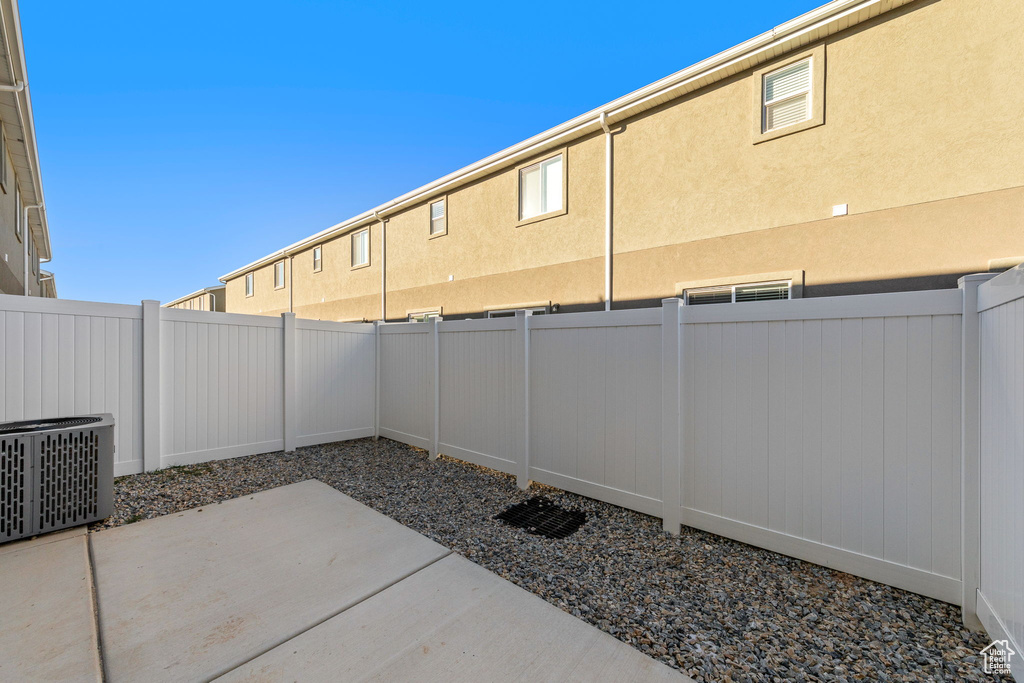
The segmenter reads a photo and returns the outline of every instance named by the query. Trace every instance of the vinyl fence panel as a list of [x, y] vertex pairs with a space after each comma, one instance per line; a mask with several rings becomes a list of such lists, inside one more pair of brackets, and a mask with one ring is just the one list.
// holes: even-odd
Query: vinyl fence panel
[[898, 295], [844, 297], [820, 306], [820, 300], [752, 303], [687, 309], [683, 326], [683, 523], [955, 602], [959, 602], [960, 552], [960, 300], [956, 292], [925, 292]]
[[375, 337], [371, 325], [324, 322], [298, 319], [296, 323], [296, 356], [297, 446], [306, 446], [371, 436], [374, 430], [375, 355]]
[[[993, 639], [1011, 639], [1010, 648], [1020, 655], [1024, 641], [1024, 496], [1024, 268], [1018, 267], [980, 286], [978, 291], [980, 315], [981, 396], [980, 411], [981, 518], [979, 616]], [[1014, 675], [1019, 679], [1024, 669], [1015, 667]]]
[[433, 323], [429, 322], [414, 323], [398, 323], [379, 326], [380, 342], [380, 396], [379, 409], [380, 435], [427, 450], [432, 447], [433, 393], [434, 360], [431, 353], [431, 338]]
[[523, 371], [518, 362], [516, 326], [514, 317], [488, 320], [439, 322], [439, 449], [441, 453], [507, 473], [515, 473], [519, 457], [520, 436], [517, 431], [521, 409], [517, 404], [517, 382]]
[[661, 342], [660, 311], [653, 309], [592, 314], [586, 313], [534, 318], [531, 322], [530, 343], [530, 476], [534, 480], [651, 514], [661, 514]]
[[115, 418], [115, 471], [117, 475], [142, 471], [141, 386], [141, 306], [133, 306], [0, 295], [0, 421], [13, 421], [93, 413], [111, 413]]
[[161, 466], [171, 466], [275, 451], [283, 449], [283, 339], [281, 318], [168, 309], [161, 310]]

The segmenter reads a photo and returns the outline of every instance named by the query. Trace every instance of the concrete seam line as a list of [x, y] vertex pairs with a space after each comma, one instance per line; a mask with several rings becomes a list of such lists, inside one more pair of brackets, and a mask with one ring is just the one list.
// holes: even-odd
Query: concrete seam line
[[407, 573], [384, 585], [366, 596], [348, 604], [308, 626], [288, 635], [242, 662], [236, 665], [232, 665], [204, 679], [205, 683], [210, 683], [247, 664], [288, 642], [298, 637], [360, 604], [368, 600], [453, 554], [453, 550], [447, 549], [446, 553]]
[[92, 534], [86, 530], [86, 560], [90, 584], [90, 598], [92, 602], [93, 620], [96, 648], [96, 655], [98, 659], [100, 674], [100, 680], [104, 682], [108, 680], [105, 658], [103, 656], [103, 646], [100, 611], [98, 592], [98, 584], [95, 574], [94, 550], [91, 538]]

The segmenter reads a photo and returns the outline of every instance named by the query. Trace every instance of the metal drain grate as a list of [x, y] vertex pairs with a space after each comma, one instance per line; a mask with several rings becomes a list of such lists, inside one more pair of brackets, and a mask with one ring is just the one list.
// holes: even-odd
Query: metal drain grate
[[523, 529], [530, 533], [552, 539], [563, 539], [575, 532], [586, 522], [586, 514], [582, 512], [566, 510], [540, 497], [534, 497], [525, 502], [513, 505], [493, 518], [502, 521], [512, 526]]

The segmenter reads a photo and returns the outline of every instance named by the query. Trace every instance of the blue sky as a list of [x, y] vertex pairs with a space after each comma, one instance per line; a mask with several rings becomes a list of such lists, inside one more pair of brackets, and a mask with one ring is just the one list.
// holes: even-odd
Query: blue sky
[[736, 1], [729, 3], [559, 3], [528, 0], [512, 3], [357, 3], [299, 0], [286, 2], [183, 0], [173, 3], [24, 0], [21, 15], [54, 256], [52, 264], [61, 298], [136, 303], [145, 297], [166, 301], [216, 282], [217, 276], [729, 47], [821, 4], [823, 0]]

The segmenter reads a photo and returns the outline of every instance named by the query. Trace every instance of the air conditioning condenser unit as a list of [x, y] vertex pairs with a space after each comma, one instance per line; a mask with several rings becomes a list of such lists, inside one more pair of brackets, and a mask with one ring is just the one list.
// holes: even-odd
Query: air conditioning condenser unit
[[101, 520], [113, 513], [114, 419], [109, 413], [71, 417], [0, 423], [0, 543]]

